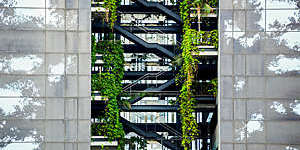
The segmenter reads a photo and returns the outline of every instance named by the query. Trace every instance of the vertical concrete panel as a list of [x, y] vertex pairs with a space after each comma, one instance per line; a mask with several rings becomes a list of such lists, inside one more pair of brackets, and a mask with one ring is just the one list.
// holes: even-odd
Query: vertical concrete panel
[[[259, 150], [274, 149], [299, 149], [299, 134], [300, 128], [299, 124], [300, 110], [300, 78], [299, 74], [300, 70], [300, 49], [299, 45], [300, 31], [294, 20], [299, 20], [299, 1], [261, 0], [245, 0], [241, 1], [233, 0], [220, 0], [220, 59], [220, 70], [219, 74], [220, 84], [220, 95], [219, 99], [220, 109], [220, 147], [222, 150], [243, 149], [251, 150], [255, 149]], [[233, 140], [228, 140], [229, 137], [227, 129], [232, 130]], [[223, 114], [224, 112], [233, 113], [233, 118]]]
[[[21, 149], [60, 150], [88, 150], [90, 139], [90, 82], [90, 23], [90, 1], [86, 0], [40, 0], [36, 1], [28, 0], [0, 1], [0, 115], [0, 150], [17, 150]], [[80, 83], [82, 88], [78, 88]]]

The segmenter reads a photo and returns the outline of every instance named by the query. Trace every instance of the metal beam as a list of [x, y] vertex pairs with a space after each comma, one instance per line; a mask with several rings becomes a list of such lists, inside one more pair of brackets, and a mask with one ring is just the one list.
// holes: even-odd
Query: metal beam
[[[125, 53], [153, 53], [151, 49], [147, 49], [140, 45], [134, 44], [124, 44], [122, 45]], [[174, 49], [177, 47], [174, 45], [161, 45], [167, 49]], [[156, 55], [159, 56], [161, 55]]]
[[[178, 112], [179, 110], [179, 106], [169, 105], [133, 105], [132, 104], [131, 109], [123, 108], [122, 111], [127, 112]], [[199, 105], [195, 107], [194, 106], [195, 111], [200, 112], [213, 112], [214, 110], [214, 106], [212, 105]]]
[[170, 105], [133, 105], [132, 104], [131, 109], [122, 108], [124, 109], [121, 109], [125, 112], [174, 112], [178, 111], [178, 106]]
[[149, 2], [145, 0], [136, 0], [136, 4], [137, 3], [147, 8], [148, 9], [154, 9], [152, 8], [156, 9], [164, 14], [178, 23], [182, 23], [182, 20], [180, 16], [176, 13], [169, 9], [163, 5], [159, 3], [155, 2]]
[[[152, 73], [157, 73], [160, 71], [150, 71], [152, 72], [148, 71], [125, 71], [124, 74], [124, 80], [133, 79], [133, 80], [145, 75], [145, 74]], [[174, 77], [174, 73], [171, 71], [166, 71], [166, 73], [165, 73], [161, 76], [160, 76], [156, 79], [161, 80], [166, 80], [170, 79]], [[151, 79], [150, 77], [149, 79]], [[153, 77], [152, 79], [154, 79]]]
[[[145, 8], [140, 6], [140, 5], [135, 4], [129, 5], [123, 5], [121, 4], [118, 8], [118, 12], [123, 13], [157, 13], [157, 10], [155, 9], [145, 9]], [[163, 5], [167, 8], [173, 10], [178, 10], [179, 6], [177, 5]], [[94, 7], [98, 7], [102, 6], [99, 4], [95, 4], [95, 3], [90, 6]]]
[[131, 31], [133, 33], [165, 33], [163, 34], [168, 33], [180, 33], [182, 32], [180, 27], [178, 26], [148, 26], [144, 27], [130, 26], [123, 26], [125, 29]]
[[146, 139], [152, 139], [157, 141], [158, 142], [159, 142], [166, 147], [172, 150], [177, 150], [178, 148], [177, 146], [172, 143], [171, 142], [171, 141], [166, 139], [161, 135], [153, 131], [149, 131], [147, 132], [144, 130], [140, 128], [133, 123], [132, 123], [125, 119], [121, 117], [120, 116], [120, 120], [124, 127], [133, 131], [137, 134], [144, 137]]
[[[122, 26], [122, 23], [121, 25], [122, 27], [127, 30], [131, 32], [132, 33], [181, 33], [181, 28], [178, 26], [149, 26], [145, 27], [131, 26]], [[107, 27], [103, 25], [103, 23], [97, 21], [92, 23], [92, 29], [93, 33], [101, 32], [102, 33], [108, 33], [111, 31], [106, 29], [108, 29]]]
[[[127, 112], [178, 112], [179, 110], [179, 106], [173, 105], [132, 105], [130, 109], [123, 107], [122, 106], [122, 111]], [[104, 111], [106, 105], [105, 101], [99, 101], [93, 100], [95, 101], [91, 101], [91, 105], [92, 113], [95, 112]], [[200, 112], [214, 112], [216, 106], [213, 104], [207, 104], [203, 105], [199, 104], [194, 107], [195, 111]]]

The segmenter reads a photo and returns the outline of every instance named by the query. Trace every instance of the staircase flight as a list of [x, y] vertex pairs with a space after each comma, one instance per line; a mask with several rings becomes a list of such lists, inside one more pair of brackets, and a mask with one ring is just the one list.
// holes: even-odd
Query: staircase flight
[[159, 133], [153, 132], [145, 132], [145, 131], [141, 129], [133, 123], [130, 122], [124, 118], [120, 117], [120, 121], [121, 121], [123, 125], [129, 128], [135, 132], [137, 134], [144, 137], [146, 139], [153, 139], [160, 143], [164, 146], [172, 150], [178, 150], [178, 147], [174, 146], [176, 145], [174, 144], [168, 140], [163, 137], [164, 136], [157, 134]]
[[[171, 85], [175, 83], [175, 78], [174, 78], [170, 80], [156, 88], [148, 88], [144, 90], [144, 92], [159, 91], [161, 91], [165, 89]], [[146, 96], [139, 96], [134, 99], [129, 101], [132, 105], [133, 104], [139, 101], [144, 97]]]
[[140, 45], [146, 48], [151, 49], [152, 49], [154, 53], [158, 53], [162, 54], [171, 59], [174, 59], [172, 58], [176, 55], [174, 53], [170, 51], [158, 44], [154, 43], [148, 43], [146, 42], [142, 39], [130, 32], [118, 25], [116, 25], [115, 24], [114, 29], [120, 33], [126, 38], [134, 42], [135, 43]]
[[156, 2], [148, 2], [145, 0], [136, 0], [136, 4], [137, 3], [146, 7], [151, 8], [155, 8], [159, 10], [175, 21], [178, 23], [182, 23], [182, 21], [179, 15], [175, 13], [166, 7]]

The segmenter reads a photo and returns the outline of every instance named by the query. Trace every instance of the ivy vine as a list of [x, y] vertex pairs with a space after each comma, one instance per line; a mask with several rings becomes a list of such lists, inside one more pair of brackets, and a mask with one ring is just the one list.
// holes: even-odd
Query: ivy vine
[[204, 31], [199, 31], [193, 30], [193, 33], [194, 31], [196, 35], [198, 40], [197, 39], [197, 44], [200, 45], [215, 46], [213, 47], [218, 48], [218, 30]]
[[96, 58], [96, 54], [100, 54], [102, 56], [103, 66], [103, 72], [96, 74], [92, 74], [92, 82], [91, 87], [93, 91], [99, 91], [101, 96], [108, 100], [107, 101], [104, 116], [99, 117], [103, 124], [99, 125], [93, 126], [99, 134], [107, 137], [109, 141], [118, 141], [118, 150], [123, 150], [125, 145], [125, 133], [122, 125], [120, 121], [120, 107], [119, 103], [120, 99], [120, 95], [122, 92], [122, 82], [124, 74], [124, 51], [122, 47], [121, 42], [114, 40], [113, 30], [114, 24], [117, 20], [117, 8], [120, 3], [120, 0], [104, 0], [103, 6], [105, 9], [105, 20], [109, 25], [112, 32], [105, 36], [105, 40], [97, 42], [94, 36], [92, 38], [92, 50], [91, 54], [92, 58], [92, 66], [95, 66]]
[[193, 52], [199, 51], [197, 45], [211, 45], [217, 48], [218, 44], [218, 40], [217, 29], [209, 32], [202, 31], [198, 31], [194, 29], [191, 29], [191, 23], [192, 21], [190, 16], [192, 7], [195, 7], [195, 3], [197, 3], [198, 7], [205, 7], [209, 8], [204, 0], [202, 1], [197, 1], [183, 0], [180, 4], [180, 14], [183, 21], [183, 39], [181, 47], [182, 53], [180, 56], [181, 58], [181, 67], [179, 75], [177, 78], [183, 81], [182, 85], [180, 92], [179, 100], [181, 117], [182, 129], [182, 145], [185, 150], [190, 150], [192, 142], [199, 133], [198, 126], [194, 115], [192, 114], [195, 112], [194, 109], [193, 84], [194, 79], [197, 72], [198, 64], [199, 63], [198, 59], [193, 56]]
[[212, 87], [207, 91], [209, 92], [215, 97], [217, 97], [218, 91], [218, 81], [216, 77], [215, 79], [211, 80], [211, 83], [210, 83]]
[[198, 49], [194, 42], [196, 35], [191, 28], [191, 24], [190, 9], [193, 5], [190, 0], [183, 0], [180, 4], [180, 12], [183, 22], [183, 39], [181, 47], [182, 51], [182, 61], [183, 61], [181, 69], [179, 78], [183, 79], [183, 83], [180, 92], [179, 100], [182, 126], [182, 145], [184, 148], [186, 150], [190, 149], [191, 143], [195, 138], [198, 134], [198, 126], [195, 118], [193, 114], [194, 110], [194, 99], [192, 96], [192, 83], [194, 78], [194, 74], [196, 73], [198, 61], [193, 57], [192, 52]]
[[128, 144], [129, 144], [129, 148], [133, 148], [133, 147], [137, 146], [138, 150], [147, 150], [147, 140], [143, 138], [135, 136], [134, 136], [132, 137], [131, 137], [125, 140], [125, 143]]
[[109, 141], [118, 141], [118, 150], [124, 149], [124, 139], [125, 133], [122, 125], [120, 121], [120, 107], [118, 102], [120, 98], [120, 95], [122, 91], [122, 84], [121, 84], [124, 74], [124, 54], [123, 56], [124, 51], [120, 41], [116, 41], [112, 40], [114, 35], [110, 34], [107, 40], [101, 41], [97, 43], [94, 42], [92, 46], [92, 64], [95, 64], [95, 56], [94, 54], [98, 54], [102, 55], [103, 67], [104, 71], [101, 73], [92, 75], [92, 90], [99, 91], [101, 96], [108, 98], [104, 116], [100, 119], [102, 119], [103, 125], [99, 125], [98, 128], [99, 134], [107, 137]]
[[218, 7], [218, 0], [209, 0], [208, 3], [208, 5], [214, 8]]
[[105, 20], [108, 24], [109, 23], [111, 29], [113, 30], [114, 24], [117, 20], [117, 8], [120, 4], [121, 0], [104, 0], [104, 4], [103, 6], [105, 9]]

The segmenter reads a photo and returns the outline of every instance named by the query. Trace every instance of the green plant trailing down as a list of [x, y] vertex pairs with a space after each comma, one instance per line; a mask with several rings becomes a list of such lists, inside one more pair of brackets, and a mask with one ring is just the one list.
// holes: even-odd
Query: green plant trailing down
[[120, 121], [120, 107], [119, 105], [120, 95], [122, 91], [122, 84], [121, 84], [124, 74], [124, 51], [120, 41], [114, 41], [113, 30], [114, 24], [117, 19], [117, 8], [120, 3], [120, 0], [104, 0], [105, 16], [105, 21], [109, 24], [111, 31], [108, 36], [106, 36], [104, 41], [99, 41], [97, 44], [95, 37], [92, 37], [92, 65], [95, 65], [96, 58], [96, 54], [101, 54], [104, 62], [103, 66], [104, 70], [102, 73], [96, 75], [92, 75], [92, 91], [99, 91], [101, 96], [105, 97], [107, 100], [107, 104], [105, 110], [105, 114], [99, 118], [103, 123], [103, 125], [99, 125], [93, 126], [99, 134], [107, 137], [109, 141], [118, 141], [118, 150], [123, 150], [125, 145], [125, 138], [124, 140], [125, 133], [122, 125]]
[[207, 91], [211, 93], [215, 96], [213, 97], [217, 97], [218, 91], [218, 81], [216, 77], [215, 79], [211, 80], [211, 82], [212, 88]]
[[[187, 0], [183, 0], [180, 4], [180, 14], [182, 18], [183, 22], [183, 39], [181, 47], [182, 51], [181, 58], [179, 57], [175, 63], [176, 64], [181, 64], [182, 66], [180, 70], [180, 74], [178, 78], [184, 81], [181, 88], [179, 97], [180, 109], [182, 125], [182, 144], [185, 150], [189, 150], [191, 147], [191, 143], [199, 133], [198, 126], [195, 118], [193, 114], [194, 110], [194, 104], [193, 91], [192, 86], [195, 75], [197, 71], [198, 61], [192, 54], [199, 51], [197, 45], [210, 45], [218, 47], [218, 40], [217, 29], [209, 32], [201, 31], [196, 31], [195, 29], [191, 29], [191, 18], [190, 16], [192, 7], [197, 7], [198, 19], [200, 22], [200, 13], [208, 13], [212, 11], [212, 9], [209, 5], [208, 0], [197, 0], [193, 1]], [[200, 29], [200, 25], [198, 28]]]
[[131, 149], [131, 148], [135, 147], [136, 144], [138, 146], [138, 150], [147, 150], [147, 140], [143, 139], [145, 138], [138, 137], [132, 136], [134, 137], [130, 137], [130, 138], [125, 140], [125, 143], [128, 144], [129, 144], [129, 148]]
[[96, 39], [94, 35], [92, 35], [91, 42], [91, 46], [92, 50], [91, 53], [91, 65], [94, 66], [95, 66], [96, 58], [97, 46]]
[[198, 33], [196, 33], [199, 40], [200, 39], [202, 39], [197, 41], [198, 45], [207, 46], [205, 45], [210, 46], [215, 46], [213, 47], [218, 48], [218, 30], [214, 30], [210, 31], [193, 31]]
[[206, 3], [208, 3], [208, 5], [214, 8], [218, 7], [218, 0], [210, 0]]
[[105, 9], [106, 10], [105, 15], [105, 20], [108, 24], [109, 23], [111, 29], [113, 30], [114, 24], [116, 20], [117, 22], [117, 8], [120, 4], [121, 1], [119, 0], [104, 0], [104, 4], [103, 6]]
[[183, 0], [180, 4], [180, 12], [183, 22], [184, 22], [183, 27], [183, 39], [181, 47], [182, 51], [182, 56], [183, 62], [182, 67], [180, 71], [180, 76], [184, 81], [181, 88], [180, 93], [181, 93], [179, 97], [180, 109], [182, 125], [182, 144], [185, 150], [189, 150], [192, 142], [198, 134], [198, 128], [197, 123], [193, 115], [194, 109], [194, 99], [192, 96], [192, 82], [197, 69], [197, 65], [198, 61], [193, 57], [192, 52], [198, 49], [194, 43], [195, 38], [196, 36], [191, 27], [190, 11], [192, 6], [191, 0]]
[[124, 138], [125, 134], [121, 123], [119, 114], [120, 112], [120, 108], [118, 102], [120, 98], [119, 94], [120, 95], [122, 91], [122, 84], [121, 84], [124, 74], [124, 58], [122, 46], [120, 41], [116, 41], [112, 40], [113, 38], [112, 34], [107, 38], [110, 40], [101, 41], [93, 46], [95, 53], [102, 54], [103, 62], [104, 62], [103, 66], [104, 70], [101, 74], [93, 75], [92, 80], [92, 90], [99, 91], [101, 96], [108, 98], [106, 109], [105, 107], [105, 115], [101, 118], [104, 125], [97, 126], [100, 135], [108, 136], [107, 137], [109, 141], [119, 141], [118, 148], [119, 150], [124, 149]]

